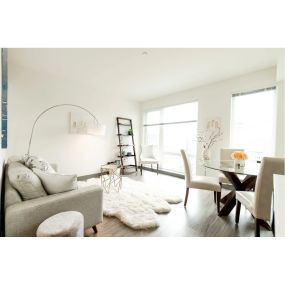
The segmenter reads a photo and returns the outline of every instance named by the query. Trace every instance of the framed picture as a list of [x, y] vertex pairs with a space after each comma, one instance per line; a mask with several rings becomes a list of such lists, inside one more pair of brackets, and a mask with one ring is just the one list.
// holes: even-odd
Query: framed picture
[[1, 66], [0, 70], [1, 100], [1, 147], [2, 149], [6, 149], [8, 144], [8, 116], [7, 109], [8, 89], [8, 64], [7, 59], [8, 55], [7, 53], [7, 49], [2, 48], [1, 51]]
[[69, 133], [74, 134], [89, 134], [94, 127], [94, 123], [92, 119], [89, 114], [86, 114], [82, 112], [70, 112], [70, 120]]
[[207, 130], [221, 129], [221, 118], [219, 117], [214, 117], [216, 118], [211, 118], [207, 120]]

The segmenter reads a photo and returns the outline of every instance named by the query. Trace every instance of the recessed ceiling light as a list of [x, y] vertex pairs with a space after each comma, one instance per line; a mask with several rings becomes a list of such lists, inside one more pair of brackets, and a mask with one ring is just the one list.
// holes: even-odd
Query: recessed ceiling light
[[148, 52], [147, 51], [143, 51], [142, 54], [143, 56], [147, 56], [148, 54]]

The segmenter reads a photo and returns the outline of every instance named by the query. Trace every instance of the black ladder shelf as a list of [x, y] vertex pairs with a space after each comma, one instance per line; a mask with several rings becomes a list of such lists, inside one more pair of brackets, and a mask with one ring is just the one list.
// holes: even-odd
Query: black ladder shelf
[[[117, 134], [119, 142], [118, 146], [119, 148], [119, 153], [118, 157], [120, 158], [121, 163], [122, 175], [127, 174], [134, 173], [125, 170], [135, 168], [135, 172], [137, 172], [137, 164], [135, 147], [134, 138], [133, 128], [132, 124], [132, 120], [127, 118], [118, 117], [116, 118], [117, 122], [117, 129], [118, 133]], [[125, 143], [124, 140], [125, 137], [131, 137], [131, 143], [129, 142]], [[128, 148], [132, 148], [132, 152], [128, 155], [125, 151], [125, 149], [130, 149]], [[128, 164], [130, 158], [132, 158], [134, 162], [134, 164]], [[128, 133], [129, 129], [131, 129], [131, 134]], [[128, 161], [127, 163], [126, 165], [126, 161]]]

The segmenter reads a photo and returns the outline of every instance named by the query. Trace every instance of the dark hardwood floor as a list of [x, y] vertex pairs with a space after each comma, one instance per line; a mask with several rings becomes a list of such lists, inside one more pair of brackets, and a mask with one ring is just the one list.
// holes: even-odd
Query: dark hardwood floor
[[[158, 214], [160, 225], [158, 228], [149, 230], [133, 230], [122, 223], [116, 218], [104, 217], [103, 223], [97, 226], [98, 232], [96, 235], [91, 229], [85, 232], [87, 236], [110, 237], [241, 237], [253, 237], [255, 229], [254, 220], [249, 212], [242, 206], [241, 208], [239, 226], [235, 225], [235, 209], [231, 212], [229, 216], [223, 217], [218, 216], [216, 210], [216, 205], [214, 202], [213, 193], [209, 191], [190, 189], [187, 206], [185, 209], [182, 203], [171, 205], [171, 212], [167, 214]], [[156, 183], [167, 189], [171, 189], [179, 194], [184, 200], [185, 190], [185, 183], [183, 179], [167, 176], [161, 174], [157, 176], [154, 172], [143, 171], [143, 175], [137, 174], [128, 177], [147, 183]], [[261, 236], [271, 237], [273, 233], [261, 227]]]

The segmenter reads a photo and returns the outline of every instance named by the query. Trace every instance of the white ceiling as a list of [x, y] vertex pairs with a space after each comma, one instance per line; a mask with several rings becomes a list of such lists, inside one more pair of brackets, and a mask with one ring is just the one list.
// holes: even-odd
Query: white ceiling
[[[164, 48], [152, 49], [130, 49], [9, 49], [9, 63], [15, 64], [41, 71], [71, 80], [77, 80], [82, 84], [93, 85], [99, 93], [126, 97], [133, 100], [144, 101], [199, 86], [223, 80], [276, 65], [283, 49], [209, 49], [168, 49]], [[147, 51], [148, 55], [143, 55], [143, 51]]]

